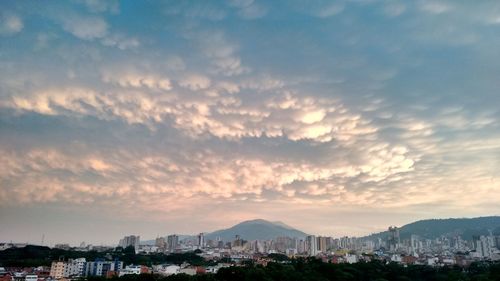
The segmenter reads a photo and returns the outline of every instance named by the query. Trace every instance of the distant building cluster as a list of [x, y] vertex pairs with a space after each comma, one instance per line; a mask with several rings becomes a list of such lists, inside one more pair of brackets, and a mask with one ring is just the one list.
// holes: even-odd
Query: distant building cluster
[[130, 235], [131, 236], [126, 236], [122, 239], [119, 240], [118, 246], [125, 248], [130, 246], [134, 247], [136, 254], [139, 250], [140, 244], [140, 236]]
[[[342, 237], [338, 238], [311, 235], [301, 238], [280, 236], [270, 240], [246, 240], [238, 234], [230, 241], [224, 241], [220, 238], [206, 239], [204, 232], [192, 237], [181, 237], [175, 234], [156, 238], [153, 245], [140, 245], [140, 236], [130, 235], [119, 240], [118, 246], [124, 249], [132, 247], [135, 253], [145, 255], [161, 253], [165, 254], [194, 252], [214, 266], [192, 266], [186, 263], [181, 265], [171, 264], [162, 264], [150, 266], [140, 265], [124, 265], [123, 261], [107, 259], [98, 259], [91, 261], [82, 258], [53, 261], [50, 268], [39, 267], [27, 272], [11, 272], [6, 279], [6, 270], [0, 267], [0, 281], [34, 281], [52, 279], [58, 280], [92, 276], [112, 277], [131, 274], [152, 273], [167, 275], [183, 273], [192, 275], [203, 273], [216, 273], [219, 269], [249, 260], [264, 265], [273, 260], [273, 254], [285, 255], [289, 257], [317, 257], [325, 262], [336, 263], [355, 263], [361, 261], [379, 260], [404, 264], [417, 264], [433, 266], [455, 265], [466, 266], [475, 261], [488, 260], [500, 260], [500, 237], [491, 234], [472, 236], [472, 239], [466, 240], [459, 235], [449, 235], [431, 239], [405, 234], [403, 238], [398, 227], [390, 226], [385, 236], [378, 235], [371, 238]], [[114, 247], [96, 247], [83, 243], [78, 247], [71, 248], [68, 244], [57, 244], [56, 247], [61, 249], [106, 251], [115, 250]], [[0, 244], [2, 249], [24, 245]]]
[[395, 262], [435, 265], [444, 264], [465, 264], [478, 260], [500, 260], [500, 236], [489, 235], [483, 236], [473, 236], [472, 240], [465, 240], [459, 235], [448, 235], [433, 239], [429, 239], [415, 235], [406, 234], [403, 238], [398, 227], [390, 226], [385, 237], [369, 238], [343, 237], [337, 238], [311, 235], [302, 238], [290, 237], [279, 237], [269, 240], [246, 240], [237, 234], [232, 241], [223, 241], [220, 237], [213, 240], [205, 238], [204, 233], [200, 233], [195, 237], [181, 239], [176, 235], [169, 235], [166, 240], [162, 237], [157, 238], [154, 245], [141, 245], [139, 251], [146, 254], [151, 253], [175, 253], [186, 252], [200, 249], [204, 258], [211, 259], [229, 258], [234, 261], [250, 258], [255, 255], [282, 254], [292, 257], [297, 256], [315, 256], [323, 258], [334, 257], [335, 261], [352, 263], [370, 257]]
[[213, 240], [205, 238], [204, 233], [200, 233], [195, 237], [187, 238], [180, 240], [177, 235], [169, 235], [166, 239], [162, 237], [157, 238], [154, 245], [141, 245], [137, 252], [148, 253], [174, 253], [192, 251], [200, 248], [206, 255], [210, 255], [215, 258], [236, 254], [246, 255], [251, 254], [268, 254], [277, 253], [292, 256], [318, 256], [350, 253], [365, 254], [372, 254], [376, 253], [409, 255], [416, 257], [437, 254], [452, 255], [458, 253], [462, 254], [466, 253], [470, 259], [486, 259], [495, 260], [500, 259], [500, 236], [489, 235], [485, 236], [473, 236], [473, 240], [464, 240], [460, 235], [444, 236], [434, 239], [427, 239], [413, 234], [402, 239], [398, 227], [390, 226], [387, 232], [387, 237], [370, 238], [342, 237], [338, 238], [310, 235], [304, 238], [286, 237], [277, 237], [271, 240], [245, 240], [237, 234], [232, 241], [223, 241], [220, 237]]

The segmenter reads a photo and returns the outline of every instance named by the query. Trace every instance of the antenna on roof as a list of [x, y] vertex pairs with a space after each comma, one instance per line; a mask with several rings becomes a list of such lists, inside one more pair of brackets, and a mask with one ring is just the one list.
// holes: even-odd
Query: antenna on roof
[[45, 245], [44, 244], [44, 241], [45, 235], [43, 232], [41, 240], [41, 246]]

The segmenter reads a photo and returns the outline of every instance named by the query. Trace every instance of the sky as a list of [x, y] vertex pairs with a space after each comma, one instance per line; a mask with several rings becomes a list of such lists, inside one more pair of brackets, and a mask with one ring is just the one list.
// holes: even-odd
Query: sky
[[143, 240], [173, 233], [190, 234], [213, 231], [250, 219], [279, 220], [310, 234], [359, 236], [426, 218], [472, 217], [500, 214], [500, 1], [376, 0], [331, 1], [306, 0], [152, 1], [113, 0], [31, 1], [5, 0], [0, 2], [0, 241], [40, 243], [43, 234], [45, 244], [70, 243], [116, 244], [123, 235], [138, 234]]

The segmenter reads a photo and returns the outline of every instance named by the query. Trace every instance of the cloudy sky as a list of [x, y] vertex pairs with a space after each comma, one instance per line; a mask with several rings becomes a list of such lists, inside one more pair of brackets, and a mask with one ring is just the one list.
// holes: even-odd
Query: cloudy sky
[[392, 1], [388, 0], [326, 1], [307, 0], [277, 1], [249, 0], [211, 1], [113, 1], [82, 0], [46, 2], [6, 0], [0, 6], [0, 241], [39, 242], [45, 233], [45, 243], [116, 243], [123, 234], [139, 234], [144, 239], [172, 233], [193, 233], [227, 227], [243, 220], [257, 218], [281, 220], [306, 232], [325, 235], [362, 235], [426, 218], [468, 217], [500, 214], [500, 16], [499, 1]]

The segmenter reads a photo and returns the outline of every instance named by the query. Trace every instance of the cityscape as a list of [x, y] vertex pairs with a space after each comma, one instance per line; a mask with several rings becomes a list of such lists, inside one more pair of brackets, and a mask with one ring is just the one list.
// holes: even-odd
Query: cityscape
[[0, 0], [0, 281], [500, 281], [500, 1], [416, 0], [66, 0], [62, 1]]
[[[273, 262], [287, 262], [295, 259], [314, 258], [330, 264], [346, 264], [367, 263], [377, 261], [387, 264], [412, 265], [420, 265], [438, 268], [448, 266], [457, 266], [464, 269], [477, 262], [494, 262], [500, 260], [500, 232], [493, 234], [490, 229], [487, 235], [473, 235], [471, 239], [466, 239], [459, 234], [442, 235], [433, 239], [427, 239], [414, 234], [404, 233], [405, 239], [400, 231], [405, 228], [390, 226], [385, 232], [365, 237], [344, 237], [336, 238], [324, 236], [308, 235], [301, 237], [280, 236], [267, 240], [247, 240], [244, 235], [236, 235], [232, 240], [223, 240], [219, 235], [214, 239], [207, 239], [213, 234], [201, 233], [191, 236], [173, 234], [151, 240], [142, 241], [139, 235], [126, 235], [113, 246], [99, 246], [87, 245], [84, 241], [77, 247], [67, 244], [56, 244], [53, 248], [79, 254], [92, 252], [103, 253], [102, 257], [90, 260], [84, 257], [74, 258], [66, 258], [62, 256], [51, 262], [50, 266], [38, 266], [21, 269], [14, 267], [9, 268], [1, 267], [2, 280], [48, 280], [75, 279], [95, 276], [108, 278], [128, 275], [155, 274], [162, 276], [183, 275], [215, 274], [222, 268], [240, 267], [249, 262], [264, 266]], [[198, 260], [191, 264], [192, 257], [184, 256], [185, 260], [180, 259], [173, 262], [153, 262], [149, 261], [144, 264], [130, 264], [113, 257], [110, 253], [127, 252], [135, 255], [152, 256], [160, 254], [165, 256], [191, 254], [204, 261], [205, 265], [200, 265]], [[278, 225], [287, 231], [294, 229], [282, 223], [274, 223], [263, 220], [254, 220], [241, 223], [237, 226], [250, 225], [259, 231], [265, 231], [266, 227]], [[5, 250], [26, 247], [29, 245], [13, 243], [2, 243], [0, 250]], [[500, 217], [470, 219], [470, 220], [493, 219], [498, 223], [496, 231], [500, 230]]]

